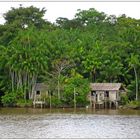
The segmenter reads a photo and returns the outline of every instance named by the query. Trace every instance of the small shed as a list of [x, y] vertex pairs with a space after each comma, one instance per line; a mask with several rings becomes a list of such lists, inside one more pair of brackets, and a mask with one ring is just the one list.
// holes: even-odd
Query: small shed
[[90, 101], [91, 101], [95, 104], [103, 104], [107, 102], [110, 102], [110, 104], [113, 103], [116, 105], [117, 105], [119, 100], [120, 100], [120, 95], [123, 91], [124, 93], [124, 89], [121, 83], [90, 83], [91, 92], [90, 95]]
[[44, 105], [45, 103], [45, 97], [49, 96], [48, 95], [48, 86], [44, 83], [36, 83], [34, 90], [33, 89], [34, 95], [34, 103], [33, 101], [34, 106], [34, 108], [36, 104], [40, 104], [42, 108], [43, 103]]

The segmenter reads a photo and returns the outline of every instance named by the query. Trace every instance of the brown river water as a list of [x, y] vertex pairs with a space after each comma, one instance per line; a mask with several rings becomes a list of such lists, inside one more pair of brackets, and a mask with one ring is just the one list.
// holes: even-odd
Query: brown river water
[[29, 108], [0, 108], [0, 138], [37, 138], [93, 138], [128, 138], [126, 139], [133, 138], [140, 138], [140, 110], [97, 110], [87, 109], [83, 108], [74, 110], [75, 109], [45, 109], [35, 108], [37, 109]]

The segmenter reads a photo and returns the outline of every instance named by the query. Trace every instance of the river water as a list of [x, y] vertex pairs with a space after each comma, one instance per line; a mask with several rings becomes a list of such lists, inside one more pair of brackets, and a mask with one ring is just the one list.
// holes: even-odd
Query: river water
[[56, 138], [86, 138], [128, 138], [126, 139], [133, 138], [140, 138], [140, 111], [132, 110], [101, 110], [83, 109], [79, 109], [75, 110], [71, 109], [42, 109], [36, 108], [38, 109], [26, 108], [0, 108], [0, 138]]

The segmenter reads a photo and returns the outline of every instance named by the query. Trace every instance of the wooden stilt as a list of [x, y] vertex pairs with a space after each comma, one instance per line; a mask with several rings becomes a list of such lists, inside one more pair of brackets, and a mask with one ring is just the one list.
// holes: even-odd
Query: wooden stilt
[[104, 101], [102, 104], [102, 108], [104, 108]]
[[111, 106], [112, 102], [110, 100], [110, 108], [111, 110]]
[[42, 107], [42, 102], [41, 104], [41, 109]]
[[90, 96], [90, 106], [92, 109], [92, 105], [93, 103], [91, 97], [91, 93]]
[[118, 102], [116, 100], [116, 110], [118, 107]]
[[35, 108], [35, 101], [33, 101], [33, 108]]
[[95, 101], [93, 104], [93, 108], [95, 109]]
[[105, 110], [107, 107], [107, 102], [105, 100]]
[[35, 107], [35, 103], [33, 103], [34, 109]]

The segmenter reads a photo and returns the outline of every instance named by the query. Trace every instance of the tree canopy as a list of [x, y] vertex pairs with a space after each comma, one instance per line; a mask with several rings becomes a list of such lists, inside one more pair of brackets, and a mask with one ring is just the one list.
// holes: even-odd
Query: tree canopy
[[100, 12], [93, 8], [86, 10], [78, 10], [73, 19], [69, 19], [64, 17], [58, 17], [55, 24], [44, 19], [44, 15], [47, 11], [43, 8], [41, 9], [31, 6], [27, 8], [21, 6], [18, 8], [11, 8], [8, 12], [3, 15], [5, 19], [5, 24], [0, 26], [0, 52], [1, 50], [0, 59], [0, 90], [5, 94], [6, 98], [3, 99], [3, 103], [9, 94], [11, 94], [20, 90], [23, 95], [21, 98], [28, 99], [33, 98], [32, 91], [36, 82], [40, 82], [47, 83], [51, 92], [53, 92], [53, 96], [57, 98], [58, 97], [61, 102], [69, 104], [73, 103], [69, 99], [73, 97], [73, 88], [76, 87], [79, 93], [78, 101], [79, 105], [83, 103], [83, 98], [85, 99], [89, 89], [85, 87], [91, 82], [118, 82], [123, 83], [128, 90], [128, 96], [129, 100], [139, 99], [140, 97], [140, 75], [140, 20], [122, 15], [118, 17], [114, 15], [108, 15], [103, 12]]

